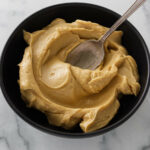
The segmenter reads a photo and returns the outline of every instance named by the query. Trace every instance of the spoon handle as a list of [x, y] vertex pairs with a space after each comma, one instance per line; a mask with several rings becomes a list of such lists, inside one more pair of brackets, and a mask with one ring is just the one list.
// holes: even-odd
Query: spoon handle
[[99, 41], [101, 42], [105, 42], [105, 41], [118, 27], [131, 15], [147, 0], [136, 0], [132, 6], [124, 13], [122, 17], [115, 22], [111, 27], [103, 36]]

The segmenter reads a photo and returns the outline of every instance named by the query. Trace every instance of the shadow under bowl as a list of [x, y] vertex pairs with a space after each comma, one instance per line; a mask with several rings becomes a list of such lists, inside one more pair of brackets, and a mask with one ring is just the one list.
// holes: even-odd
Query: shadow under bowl
[[68, 131], [61, 128], [50, 125], [48, 123], [46, 116], [39, 111], [32, 108], [27, 108], [25, 104], [21, 98], [19, 87], [17, 81], [19, 78], [19, 69], [17, 65], [22, 59], [25, 47], [27, 46], [23, 38], [23, 30], [31, 32], [41, 29], [47, 25], [56, 18], [63, 18], [68, 22], [72, 22], [77, 19], [81, 19], [98, 23], [107, 27], [109, 27], [121, 16], [114, 12], [105, 8], [98, 6], [90, 4], [84, 3], [65, 3], [45, 8], [35, 13], [29, 17], [18, 26], [12, 34], [8, 40], [3, 51], [1, 56], [0, 67], [0, 83], [2, 91], [8, 103], [17, 114], [27, 122], [31, 125], [47, 133], [56, 135], [61, 136], [77, 138], [84, 137], [88, 137], [102, 134], [111, 130], [115, 128], [127, 120], [137, 109], [141, 104], [148, 90], [149, 85], [150, 71], [150, 60], [148, 50], [146, 45], [142, 37], [138, 31], [127, 21], [123, 23], [123, 24], [119, 29], [124, 32], [122, 44], [126, 47], [130, 55], [133, 56], [137, 63], [140, 77], [140, 81], [141, 89], [137, 97], [133, 96], [123, 96], [120, 100], [120, 107], [116, 115], [108, 125], [103, 128], [93, 132], [87, 133], [83, 133], [79, 127], [76, 127], [75, 129]]

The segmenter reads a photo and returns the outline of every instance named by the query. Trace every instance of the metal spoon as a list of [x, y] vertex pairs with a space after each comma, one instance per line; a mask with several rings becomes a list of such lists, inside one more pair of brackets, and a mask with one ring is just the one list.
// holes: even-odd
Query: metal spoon
[[121, 18], [116, 21], [108, 31], [104, 34], [100, 40], [88, 40], [80, 44], [71, 51], [68, 55], [66, 61], [67, 62], [74, 66], [77, 66], [84, 69], [88, 69], [93, 70], [99, 66], [103, 60], [105, 55], [104, 46], [104, 44], [106, 40], [121, 24], [132, 14], [146, 1], [144, 0], [136, 0], [132, 6], [127, 10]]

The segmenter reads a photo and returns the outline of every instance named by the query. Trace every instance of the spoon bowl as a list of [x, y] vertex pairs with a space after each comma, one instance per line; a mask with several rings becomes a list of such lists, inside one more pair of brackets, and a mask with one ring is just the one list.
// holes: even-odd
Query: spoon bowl
[[80, 67], [80, 68], [84, 69], [88, 69], [93, 70], [97, 67], [98, 67], [101, 62], [103, 61], [105, 53], [104, 51], [104, 47], [102, 42], [101, 41], [99, 42], [96, 40], [88, 40], [84, 42], [83, 42], [73, 49], [68, 55], [66, 62], [69, 62], [71, 65]]

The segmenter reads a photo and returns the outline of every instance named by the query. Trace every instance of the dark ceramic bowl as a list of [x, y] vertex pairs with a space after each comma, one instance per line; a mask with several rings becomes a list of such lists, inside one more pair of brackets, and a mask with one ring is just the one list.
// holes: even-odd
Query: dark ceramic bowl
[[124, 31], [123, 44], [127, 49], [130, 55], [132, 55], [136, 61], [138, 66], [140, 78], [141, 89], [137, 97], [133, 96], [123, 96], [120, 100], [121, 105], [117, 114], [109, 124], [103, 128], [93, 132], [87, 133], [83, 133], [79, 127], [76, 127], [74, 130], [68, 131], [61, 128], [49, 125], [47, 120], [44, 114], [39, 111], [32, 108], [27, 108], [25, 104], [21, 98], [19, 88], [17, 81], [19, 77], [18, 74], [19, 69], [17, 65], [22, 59], [25, 47], [27, 46], [23, 38], [23, 29], [32, 32], [40, 29], [44, 27], [50, 23], [53, 19], [58, 18], [64, 18], [67, 22], [71, 22], [77, 19], [81, 19], [90, 21], [98, 23], [108, 27], [109, 27], [121, 16], [114, 12], [105, 8], [98, 6], [90, 4], [80, 3], [67, 3], [49, 7], [42, 10], [34, 14], [29, 17], [18, 26], [12, 34], [7, 42], [2, 54], [0, 64], [0, 83], [2, 91], [8, 103], [17, 114], [27, 122], [31, 125], [47, 133], [56, 135], [60, 136], [73, 137], [88, 137], [102, 134], [107, 132], [117, 127], [127, 120], [137, 109], [141, 105], [148, 90], [149, 85], [150, 71], [150, 60], [148, 50], [145, 43], [143, 39], [137, 30], [127, 21], [120, 27], [120, 30]]

